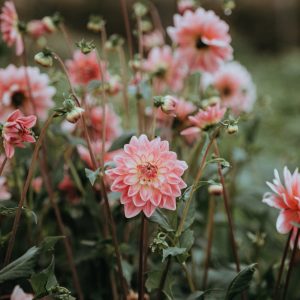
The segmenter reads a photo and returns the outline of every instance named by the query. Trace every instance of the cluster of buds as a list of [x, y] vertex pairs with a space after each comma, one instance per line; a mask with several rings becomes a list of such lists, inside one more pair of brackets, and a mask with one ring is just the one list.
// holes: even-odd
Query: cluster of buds
[[50, 49], [46, 48], [42, 51], [37, 53], [34, 57], [35, 62], [39, 64], [44, 67], [52, 67], [53, 63], [53, 53]]
[[150, 244], [150, 248], [152, 252], [159, 252], [164, 250], [162, 249], [165, 249], [169, 247], [168, 243], [166, 241], [167, 235], [165, 233], [161, 232], [159, 232], [153, 239], [152, 243]]
[[86, 55], [93, 51], [96, 47], [93, 41], [85, 41], [83, 38], [81, 41], [76, 43], [76, 46], [80, 49], [82, 53]]
[[101, 16], [95, 15], [91, 15], [87, 24], [87, 29], [96, 33], [98, 33], [102, 32], [105, 26], [105, 21]]
[[108, 40], [107, 40], [105, 44], [105, 48], [108, 50], [115, 50], [124, 45], [124, 40], [121, 36], [117, 34], [112, 34]]
[[170, 95], [165, 95], [167, 96], [156, 96], [152, 99], [154, 99], [154, 106], [158, 108], [160, 107], [163, 112], [169, 115], [176, 116], [176, 114], [175, 114], [178, 101], [176, 98]]
[[61, 108], [55, 109], [57, 116], [66, 116], [66, 120], [71, 123], [75, 124], [81, 117], [84, 111], [84, 109], [75, 105], [75, 103], [73, 99], [69, 97], [70, 98], [65, 99]]

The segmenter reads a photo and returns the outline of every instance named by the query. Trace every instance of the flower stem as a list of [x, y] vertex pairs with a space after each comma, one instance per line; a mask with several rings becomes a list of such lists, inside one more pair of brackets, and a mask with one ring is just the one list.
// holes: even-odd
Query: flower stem
[[184, 261], [181, 265], [185, 273], [188, 283], [189, 287], [191, 291], [191, 292], [195, 292], [196, 290], [196, 289], [191, 276], [187, 267], [186, 263]]
[[296, 237], [294, 242], [294, 246], [293, 248], [288, 270], [284, 287], [282, 300], [285, 300], [287, 295], [288, 288], [291, 276], [294, 263], [294, 261], [296, 254], [297, 251], [299, 238], [300, 234], [300, 227], [297, 231]]
[[172, 257], [170, 256], [168, 256], [167, 263], [165, 267], [161, 277], [159, 286], [157, 294], [157, 300], [162, 300], [163, 298], [163, 291], [167, 277], [168, 272], [170, 268], [172, 260]]
[[63, 36], [64, 40], [65, 40], [69, 51], [71, 56], [73, 55], [72, 44], [70, 37], [66, 29], [65, 25], [61, 23], [59, 26], [59, 28]]
[[282, 276], [283, 274], [284, 266], [285, 262], [288, 252], [290, 242], [292, 235], [293, 230], [291, 230], [289, 234], [287, 239], [282, 257], [280, 266], [274, 290], [273, 298], [274, 300], [279, 299], [279, 294], [280, 296], [279, 289], [280, 285]]
[[35, 145], [34, 151], [32, 157], [31, 163], [29, 169], [25, 183], [25, 184], [22, 191], [21, 196], [16, 213], [11, 234], [8, 244], [8, 246], [5, 257], [4, 262], [4, 266], [6, 266], [10, 261], [12, 252], [14, 245], [15, 239], [21, 216], [23, 206], [26, 199], [26, 194], [27, 194], [34, 171], [35, 167], [35, 164], [38, 158], [38, 154], [44, 138], [46, 134], [47, 130], [51, 123], [55, 115], [55, 113], [53, 113], [53, 114], [49, 116], [42, 129], [39, 137]]
[[126, 32], [128, 43], [130, 57], [132, 60], [133, 56], [133, 46], [131, 32], [130, 25], [127, 8], [126, 0], [120, 0], [121, 8], [122, 8], [122, 12], [124, 20]]
[[6, 164], [8, 160], [8, 159], [5, 155], [5, 157], [0, 167], [0, 176], [1, 176]]

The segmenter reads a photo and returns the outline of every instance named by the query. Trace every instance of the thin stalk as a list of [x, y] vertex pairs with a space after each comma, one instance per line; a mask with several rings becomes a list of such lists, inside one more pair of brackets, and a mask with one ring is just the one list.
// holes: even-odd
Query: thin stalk
[[289, 284], [291, 276], [294, 263], [294, 261], [296, 254], [298, 246], [298, 244], [300, 233], [300, 227], [297, 231], [296, 237], [294, 242], [294, 246], [292, 252], [290, 261], [288, 270], [284, 287], [282, 300], [285, 300], [287, 295], [288, 289]]
[[195, 292], [196, 290], [196, 289], [191, 276], [189, 272], [185, 262], [181, 264], [182, 267], [185, 273], [188, 283], [189, 287], [191, 291], [191, 292]]
[[139, 263], [138, 282], [138, 300], [144, 300], [144, 296], [145, 290], [144, 284], [145, 266], [145, 260], [146, 254], [145, 247], [145, 243], [147, 232], [147, 220], [143, 213], [141, 213], [141, 221], [140, 236], [139, 255]]
[[5, 157], [0, 167], [0, 176], [1, 176], [6, 164], [8, 160], [8, 159], [5, 155]]
[[27, 176], [24, 187], [23, 188], [21, 196], [16, 213], [14, 221], [11, 235], [9, 241], [4, 261], [4, 266], [6, 266], [10, 261], [12, 252], [14, 245], [15, 240], [18, 227], [19, 227], [20, 220], [22, 212], [22, 208], [25, 202], [27, 193], [32, 179], [35, 167], [35, 164], [38, 159], [38, 154], [44, 138], [46, 134], [47, 130], [51, 123], [55, 115], [55, 113], [53, 113], [53, 114], [49, 116], [42, 129], [39, 137], [35, 145], [34, 151], [33, 153], [31, 162]]
[[167, 263], [165, 267], [161, 277], [159, 286], [157, 294], [157, 300], [163, 300], [164, 295], [163, 292], [163, 291], [167, 277], [171, 264], [172, 260], [172, 257], [170, 256], [168, 256]]
[[143, 59], [144, 52], [143, 45], [143, 35], [141, 21], [142, 21], [140, 16], [137, 16], [137, 20], [138, 34], [138, 46], [140, 59]]
[[126, 32], [128, 43], [130, 58], [131, 60], [133, 57], [133, 46], [131, 32], [130, 25], [127, 8], [126, 0], [120, 0], [121, 7], [124, 20]]
[[71, 56], [73, 55], [73, 52], [72, 43], [69, 35], [64, 24], [62, 22], [59, 26], [59, 28], [63, 36], [65, 41], [66, 41], [67, 46]]
[[100, 39], [101, 37], [102, 54], [105, 61], [107, 60], [107, 55], [105, 46], [107, 39], [107, 35], [106, 30], [104, 25], [102, 31], [101, 29], [101, 34]]
[[284, 268], [286, 258], [287, 258], [288, 251], [293, 230], [291, 230], [289, 234], [287, 239], [282, 257], [280, 266], [274, 290], [273, 299], [279, 299], [279, 289]]

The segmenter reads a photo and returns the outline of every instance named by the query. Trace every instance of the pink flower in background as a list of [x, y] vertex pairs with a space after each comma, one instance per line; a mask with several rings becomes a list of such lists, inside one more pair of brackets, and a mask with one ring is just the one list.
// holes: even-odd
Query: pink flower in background
[[248, 112], [252, 110], [254, 103], [256, 99], [256, 89], [251, 77], [247, 69], [237, 62], [229, 62], [221, 67], [214, 75], [204, 74], [203, 77], [202, 82], [205, 88], [210, 85], [216, 89], [219, 93], [221, 98], [221, 105], [225, 107], [231, 108], [234, 113], [238, 114], [242, 112]]
[[167, 89], [170, 89], [175, 92], [180, 91], [183, 87], [183, 80], [187, 74], [187, 70], [186, 66], [182, 62], [182, 58], [180, 58], [176, 52], [174, 54], [170, 46], [165, 46], [161, 48], [156, 47], [152, 49], [149, 53], [146, 61], [144, 62], [143, 67], [144, 71], [148, 73], [153, 79], [153, 84], [155, 92], [159, 94], [160, 93]]
[[230, 46], [231, 38], [229, 34], [228, 35], [229, 26], [223, 21], [212, 11], [206, 11], [199, 7], [195, 12], [187, 11], [181, 16], [176, 14], [174, 18], [175, 27], [168, 27], [167, 31], [174, 43], [178, 45], [181, 60], [186, 60], [192, 71], [196, 71], [215, 72], [224, 61], [229, 61], [232, 57], [232, 47]]
[[[286, 166], [283, 173], [284, 177], [284, 183], [281, 182], [279, 174], [277, 170], [274, 170], [274, 176], [273, 183], [267, 182], [267, 185], [271, 188], [272, 192], [265, 193], [262, 201], [271, 207], [277, 208], [280, 211], [277, 220], [276, 226], [278, 233], [285, 234], [293, 230], [291, 241], [291, 247], [293, 247], [298, 227], [293, 225], [292, 222], [300, 224], [300, 175], [297, 168], [292, 175]], [[300, 247], [300, 240], [297, 246]]]
[[2, 131], [3, 143], [6, 155], [9, 159], [13, 157], [15, 151], [15, 147], [24, 148], [23, 143], [27, 142], [30, 143], [35, 143], [35, 138], [33, 137], [31, 129], [36, 123], [37, 118], [33, 115], [24, 117], [20, 111], [16, 110], [10, 115], [5, 123], [4, 123]]
[[205, 110], [201, 109], [199, 111], [195, 116], [189, 116], [190, 121], [193, 126], [186, 129], [181, 132], [182, 135], [188, 135], [198, 133], [209, 128], [211, 126], [215, 125], [220, 122], [223, 118], [226, 111], [226, 108], [221, 108], [219, 104], [217, 104], [213, 106], [208, 106]]
[[188, 115], [189, 115], [196, 111], [197, 107], [192, 103], [181, 98], [177, 99], [177, 104], [175, 112], [175, 114], [177, 118], [178, 119], [183, 122], [183, 121], [187, 121]]
[[163, 45], [164, 45], [165, 41], [164, 42], [164, 37], [161, 31], [157, 29], [149, 33], [144, 34], [142, 38], [143, 47], [147, 50], [149, 50], [155, 47], [159, 47]]
[[134, 217], [142, 211], [147, 217], [151, 216], [157, 207], [165, 208], [171, 210], [176, 210], [176, 197], [181, 196], [181, 190], [187, 186], [181, 178], [188, 165], [183, 161], [177, 160], [177, 155], [169, 150], [169, 143], [158, 138], [151, 141], [144, 134], [139, 137], [132, 137], [129, 144], [125, 145], [123, 154], [115, 156], [114, 160], [116, 167], [107, 171], [107, 173], [113, 181], [111, 188], [112, 191], [121, 192], [121, 202], [124, 206], [125, 216], [128, 218]]
[[54, 105], [52, 98], [56, 91], [55, 87], [49, 86], [50, 82], [48, 75], [40, 73], [39, 69], [35, 67], [27, 67], [27, 70], [29, 78], [32, 97], [32, 103], [31, 101], [28, 88], [25, 71], [25, 67], [17, 67], [13, 65], [9, 65], [6, 69], [0, 69], [0, 121], [3, 121], [10, 113], [16, 109], [20, 109], [25, 115], [33, 114], [36, 112], [37, 116], [43, 120], [47, 117], [49, 109]]
[[[73, 55], [73, 59], [66, 61], [66, 65], [72, 82], [74, 84], [83, 85], [87, 85], [90, 81], [95, 80], [101, 80], [101, 73], [99, 65], [97, 60], [97, 56], [95, 51], [93, 51], [88, 54], [83, 54], [80, 50], [76, 50]], [[104, 63], [102, 62], [101, 68], [104, 74], [104, 80], [108, 79], [107, 78], [106, 67]]]
[[33, 179], [31, 184], [32, 188], [33, 189], [35, 193], [40, 193], [40, 192], [42, 188], [43, 180], [41, 176], [39, 176]]
[[3, 41], [11, 48], [14, 44], [16, 48], [16, 55], [20, 55], [22, 54], [24, 50], [24, 46], [22, 36], [19, 30], [19, 21], [17, 13], [15, 7], [14, 3], [11, 1], [6, 1], [3, 6], [2, 9], [0, 16], [0, 27], [2, 35]]
[[117, 75], [110, 75], [108, 76], [107, 77], [107, 85], [106, 92], [108, 95], [113, 96], [117, 94], [122, 90], [122, 86], [120, 77]]
[[64, 174], [64, 176], [62, 180], [59, 184], [58, 187], [62, 192], [66, 194], [66, 197], [69, 203], [75, 205], [80, 203], [80, 193], [70, 176], [68, 174]]
[[25, 293], [21, 287], [17, 285], [18, 286], [15, 286], [13, 291], [10, 297], [10, 300], [32, 300], [34, 298], [32, 294], [29, 294]]
[[36, 39], [48, 33], [48, 30], [45, 24], [42, 20], [33, 20], [29, 22], [28, 21], [27, 27], [27, 31], [32, 37]]
[[196, 9], [196, 5], [194, 0], [179, 0], [178, 5], [178, 10], [180, 14], [182, 14], [186, 11], [189, 10], [194, 11]]
[[0, 176], [0, 201], [7, 200], [9, 200], [11, 198], [11, 194], [8, 192], [6, 184], [6, 178], [2, 176]]

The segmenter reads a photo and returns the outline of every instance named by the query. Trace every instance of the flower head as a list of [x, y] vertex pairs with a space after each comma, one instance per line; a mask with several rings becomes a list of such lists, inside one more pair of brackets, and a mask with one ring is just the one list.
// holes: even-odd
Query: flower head
[[48, 34], [48, 30], [43, 21], [44, 20], [31, 20], [27, 25], [27, 31], [30, 35], [32, 37], [36, 39], [37, 39], [46, 34], [47, 32]]
[[17, 285], [18, 286], [15, 286], [10, 298], [10, 300], [32, 300], [34, 298], [32, 294], [29, 294], [25, 293], [21, 287]]
[[143, 35], [142, 40], [143, 45], [146, 50], [149, 50], [155, 47], [159, 47], [163, 45], [164, 43], [164, 37], [160, 30], [157, 29], [153, 31]]
[[177, 103], [175, 112], [176, 118], [182, 122], [186, 121], [188, 116], [189, 115], [196, 111], [196, 106], [191, 102], [187, 101], [183, 99], [177, 99]]
[[223, 21], [212, 11], [206, 11], [199, 7], [195, 12], [187, 11], [181, 16], [176, 14], [174, 18], [175, 27], [169, 27], [168, 32], [171, 38], [179, 47], [179, 51], [181, 60], [186, 60], [192, 71], [198, 71], [215, 72], [223, 62], [231, 59], [232, 55], [232, 49], [230, 45], [231, 39], [230, 35], [228, 34], [229, 26]]
[[[282, 234], [285, 234], [293, 230], [293, 234], [291, 240], [291, 246], [293, 246], [296, 234], [298, 228], [292, 224], [294, 222], [300, 224], [300, 175], [297, 168], [292, 174], [286, 166], [283, 173], [284, 177], [284, 182], [282, 183], [280, 179], [278, 171], [274, 169], [274, 177], [273, 183], [267, 182], [267, 184], [273, 192], [268, 192], [264, 194], [262, 201], [271, 207], [279, 209], [279, 215], [277, 219], [276, 227], [278, 232]], [[300, 247], [300, 243], [299, 241], [298, 247]]]
[[8, 158], [12, 158], [14, 154], [15, 147], [24, 148], [23, 143], [27, 142], [30, 143], [34, 143], [35, 139], [30, 129], [35, 125], [37, 119], [34, 115], [24, 117], [20, 111], [16, 110], [9, 116], [7, 120], [3, 126], [2, 133], [3, 143], [6, 155]]
[[177, 160], [177, 155], [169, 150], [169, 143], [158, 138], [151, 141], [144, 134], [138, 138], [134, 136], [124, 148], [124, 152], [113, 159], [116, 164], [116, 168], [108, 170], [107, 174], [114, 180], [110, 190], [121, 193], [121, 203], [124, 204], [125, 216], [128, 218], [134, 217], [142, 211], [147, 217], [151, 216], [157, 207], [165, 208], [171, 210], [176, 210], [176, 197], [181, 196], [181, 190], [187, 186], [181, 178], [188, 165], [183, 161]]
[[21, 55], [22, 54], [24, 50], [24, 46], [22, 37], [21, 33], [19, 29], [19, 21], [17, 13], [15, 7], [14, 3], [11, 1], [6, 1], [3, 6], [2, 9], [0, 16], [0, 21], [1, 23], [0, 28], [2, 33], [2, 37], [9, 47], [11, 47], [15, 44], [16, 49], [16, 53], [17, 55]]
[[178, 100], [173, 96], [169, 95], [165, 95], [167, 96], [155, 96], [154, 99], [154, 104], [156, 107], [160, 107], [162, 111], [166, 114], [175, 116], [176, 109]]
[[[19, 109], [26, 115], [36, 113], [40, 119], [46, 119], [49, 110], [54, 104], [52, 98], [56, 91], [55, 87], [49, 86], [50, 81], [48, 75], [40, 73], [39, 69], [35, 67], [19, 67], [19, 68], [13, 65], [9, 65], [6, 69], [0, 69], [0, 120], [4, 120], [12, 111]], [[31, 92], [29, 92], [26, 75], [27, 70]]]

